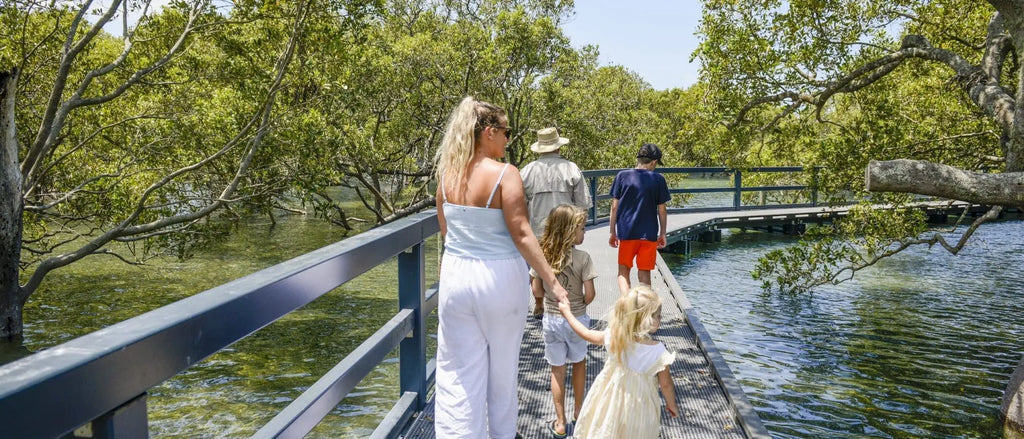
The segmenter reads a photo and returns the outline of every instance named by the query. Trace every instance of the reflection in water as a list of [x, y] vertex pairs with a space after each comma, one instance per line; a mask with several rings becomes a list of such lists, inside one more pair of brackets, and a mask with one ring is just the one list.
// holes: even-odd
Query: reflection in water
[[1024, 222], [1005, 222], [982, 226], [959, 257], [942, 250], [918, 248], [899, 254], [857, 274], [854, 280], [838, 286], [817, 289], [813, 294], [793, 296], [762, 292], [749, 273], [759, 256], [793, 242], [789, 237], [750, 232], [725, 234], [722, 244], [705, 247], [690, 259], [665, 255], [678, 280], [774, 437], [1003, 437], [998, 411], [1005, 385], [1024, 348], [1024, 330], [1018, 321], [1024, 310], [1018, 272], [1024, 264]]
[[[397, 310], [396, 262], [392, 261], [376, 268], [150, 390], [148, 412], [151, 433], [158, 437], [249, 437], [392, 317]], [[34, 352], [94, 331], [324, 246], [342, 238], [343, 231], [312, 218], [291, 216], [279, 218], [276, 228], [263, 219], [240, 225], [228, 241], [217, 243], [188, 260], [162, 259], [145, 268], [126, 266], [101, 257], [89, 258], [52, 273], [39, 291], [31, 297], [25, 311], [25, 347]], [[398, 399], [397, 350], [344, 400], [308, 437], [367, 437]], [[436, 238], [426, 247], [428, 285], [436, 281]], [[433, 355], [434, 344], [428, 342], [428, 355]]]

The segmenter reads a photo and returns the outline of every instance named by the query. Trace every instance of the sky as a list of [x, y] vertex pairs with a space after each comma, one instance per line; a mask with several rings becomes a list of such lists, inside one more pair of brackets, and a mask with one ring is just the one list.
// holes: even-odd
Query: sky
[[698, 80], [699, 64], [695, 59], [691, 64], [690, 59], [699, 42], [695, 34], [701, 15], [701, 2], [696, 0], [575, 0], [575, 16], [567, 19], [562, 28], [570, 38], [574, 47], [579, 48], [587, 44], [598, 45], [600, 54], [599, 60], [602, 65], [615, 64], [621, 65], [637, 73], [656, 89], [686, 88]]

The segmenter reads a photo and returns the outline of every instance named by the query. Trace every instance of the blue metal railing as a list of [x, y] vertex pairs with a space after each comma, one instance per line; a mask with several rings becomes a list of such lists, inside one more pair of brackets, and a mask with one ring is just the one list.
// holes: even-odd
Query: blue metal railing
[[0, 423], [4, 437], [56, 437], [68, 434], [80, 426], [91, 422], [94, 438], [147, 437], [146, 398], [147, 391], [202, 360], [397, 255], [400, 312], [260, 430], [256, 437], [301, 437], [309, 431], [395, 348], [400, 347], [400, 388], [402, 396], [374, 436], [393, 438], [413, 413], [424, 407], [434, 368], [426, 358], [425, 318], [437, 305], [436, 290], [425, 291], [424, 241], [439, 231], [437, 215], [432, 210], [388, 224], [100, 330], [0, 367]]
[[[670, 188], [669, 193], [676, 194], [733, 193], [732, 205], [720, 207], [693, 207], [669, 208], [668, 213], [714, 212], [774, 208], [814, 207], [818, 205], [818, 167], [809, 168], [799, 167], [756, 167], [741, 169], [718, 167], [665, 167], [655, 171], [664, 174], [726, 174], [732, 176], [733, 183], [732, 187], [703, 188]], [[811, 185], [743, 186], [743, 175], [755, 173], [790, 173], [811, 171]], [[746, 192], [793, 191], [804, 191], [810, 190], [809, 203], [800, 203], [765, 205], [743, 205], [742, 194]], [[591, 170], [583, 171], [584, 178], [588, 180], [589, 188], [593, 205], [589, 211], [588, 224], [597, 224], [608, 220], [608, 212], [599, 213], [599, 202], [611, 199], [609, 194], [598, 194], [599, 179], [603, 177], [614, 177], [621, 169], [608, 169], [606, 170]]]
[[[149, 434], [145, 400], [149, 389], [397, 255], [398, 261], [399, 312], [256, 433], [254, 437], [301, 437], [308, 432], [396, 347], [400, 347], [400, 399], [373, 434], [374, 438], [395, 438], [413, 414], [425, 407], [427, 391], [433, 383], [434, 361], [426, 358], [426, 316], [437, 307], [436, 289], [425, 289], [424, 242], [439, 231], [437, 215], [431, 210], [385, 225], [95, 332], [0, 367], [0, 424], [6, 437], [59, 437], [91, 422], [93, 438], [144, 437]], [[803, 172], [801, 167], [732, 169], [722, 168], [658, 168], [664, 174], [732, 173], [735, 186], [728, 188], [670, 189], [672, 193], [734, 192], [733, 206], [722, 208], [676, 208], [672, 212], [737, 210], [767, 207], [741, 205], [740, 193], [753, 191], [806, 190], [808, 186], [776, 186], [742, 187], [742, 172]], [[614, 176], [620, 169], [583, 171], [589, 181], [594, 206], [590, 212], [590, 223], [600, 222], [596, 205], [610, 196], [597, 196], [598, 178]], [[813, 170], [811, 204], [790, 204], [785, 207], [817, 205], [817, 169]]]

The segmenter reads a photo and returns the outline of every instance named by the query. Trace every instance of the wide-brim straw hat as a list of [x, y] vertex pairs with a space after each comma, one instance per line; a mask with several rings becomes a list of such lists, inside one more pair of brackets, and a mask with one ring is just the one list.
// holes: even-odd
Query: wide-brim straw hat
[[568, 138], [560, 137], [556, 128], [550, 127], [537, 130], [538, 141], [532, 144], [529, 148], [536, 153], [545, 153], [554, 151], [571, 142]]

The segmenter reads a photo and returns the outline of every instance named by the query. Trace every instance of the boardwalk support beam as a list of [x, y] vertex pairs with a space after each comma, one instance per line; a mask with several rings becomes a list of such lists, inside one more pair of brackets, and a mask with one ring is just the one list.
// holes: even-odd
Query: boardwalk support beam
[[133, 438], [143, 438], [148, 437], [148, 425], [146, 399], [148, 394], [144, 393], [134, 399], [103, 415], [92, 422], [92, 438], [97, 439]]
[[789, 235], [802, 235], [806, 230], [806, 225], [802, 223], [793, 223], [791, 224], [785, 224], [782, 226], [784, 234]]
[[710, 231], [701, 232], [698, 236], [698, 241], [702, 243], [714, 243], [721, 242], [722, 234], [721, 230], [708, 230]]
[[660, 251], [673, 254], [680, 254], [689, 257], [691, 253], [691, 240], [683, 238], [684, 239], [668, 245]]

